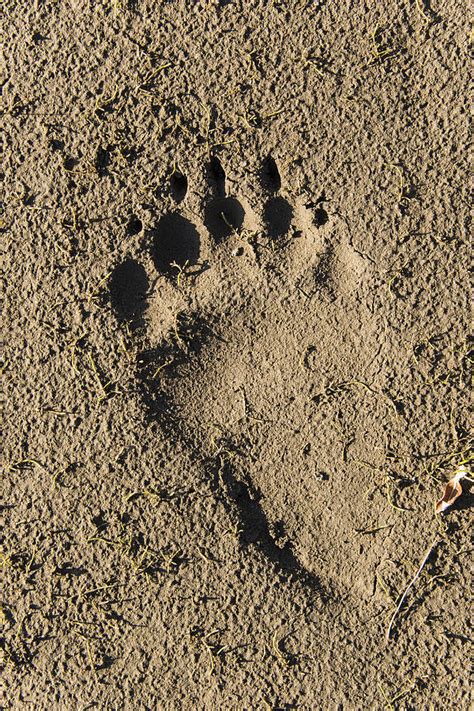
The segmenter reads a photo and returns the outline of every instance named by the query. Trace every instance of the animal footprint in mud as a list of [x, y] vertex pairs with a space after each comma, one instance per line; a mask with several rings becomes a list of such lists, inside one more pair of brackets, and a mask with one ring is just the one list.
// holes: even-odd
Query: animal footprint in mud
[[110, 293], [111, 303], [119, 321], [137, 322], [143, 315], [146, 308], [146, 299], [149, 287], [148, 279], [145, 268], [133, 259], [127, 259], [116, 267], [112, 273], [110, 280]]
[[[165, 213], [153, 231], [153, 247], [152, 254], [155, 267], [160, 274], [170, 278], [176, 278], [183, 269], [197, 265], [200, 257], [200, 235], [195, 225], [177, 211]], [[226, 194], [226, 176], [220, 161], [215, 157], [209, 162], [208, 171], [211, 197], [207, 202], [204, 212], [204, 225], [216, 244], [220, 243], [232, 234], [237, 232], [242, 228], [244, 220], [244, 209], [237, 199]], [[176, 203], [182, 203], [186, 196], [188, 187], [187, 178], [176, 169], [170, 179], [170, 192]]]
[[[190, 273], [189, 269], [200, 265], [202, 241], [205, 237], [205, 230], [197, 228], [195, 224], [182, 214], [183, 210], [175, 207], [164, 214], [153, 229], [148, 231], [147, 236], [150, 241], [150, 251], [154, 266], [159, 275], [174, 283], [179, 282], [183, 272]], [[203, 225], [212, 240], [206, 243], [205, 254], [212, 254], [214, 247], [218, 247], [233, 235], [238, 235], [244, 226], [245, 211], [238, 199], [228, 194], [226, 188], [226, 176], [223, 166], [217, 157], [212, 157], [207, 167], [209, 194], [203, 210]], [[261, 215], [261, 231], [273, 242], [289, 236], [295, 217], [295, 210], [282, 194], [282, 181], [278, 167], [273, 157], [267, 156], [258, 173], [259, 181], [264, 199]], [[111, 302], [119, 320], [133, 322], [142, 317], [145, 310], [145, 301], [149, 286], [148, 278], [143, 266], [129, 258], [117, 266], [112, 274], [110, 285]], [[177, 206], [184, 202], [188, 192], [188, 178], [176, 167], [170, 177], [169, 194]], [[305, 208], [312, 207], [310, 220], [312, 226], [321, 227], [328, 221], [328, 215], [322, 206], [324, 195], [315, 202], [307, 204]], [[142, 222], [134, 215], [127, 225], [127, 234], [132, 237], [142, 232]], [[203, 270], [198, 268], [193, 274], [198, 274]]]
[[213, 157], [210, 162], [208, 168], [209, 180], [214, 197], [208, 203], [205, 209], [204, 219], [204, 223], [208, 231], [218, 244], [233, 233], [237, 232], [242, 228], [244, 220], [244, 211], [242, 206], [237, 199], [226, 195], [226, 177], [225, 172], [218, 158]]
[[[196, 226], [177, 209], [172, 209], [162, 216], [154, 228], [148, 231], [147, 236], [150, 241], [150, 251], [154, 266], [159, 275], [165, 277], [171, 282], [179, 282], [181, 275], [184, 271], [199, 265], [201, 250], [201, 235]], [[218, 245], [231, 235], [236, 233], [242, 228], [244, 219], [244, 209], [237, 199], [226, 194], [226, 176], [220, 161], [214, 156], [208, 166], [208, 175], [210, 188], [210, 195], [204, 210], [204, 224], [214, 244]], [[149, 288], [149, 281], [144, 267], [133, 259], [128, 258], [113, 269], [110, 284], [110, 297], [113, 308], [120, 322], [128, 321], [132, 326], [140, 322], [146, 307], [146, 299]], [[188, 178], [176, 167], [170, 177], [169, 192], [176, 205], [180, 205], [185, 200], [188, 190]], [[137, 236], [142, 230], [142, 223], [136, 216], [132, 216], [127, 225], [127, 236]]]
[[[186, 267], [193, 266], [198, 262], [200, 253], [200, 236], [195, 226], [178, 212], [169, 212], [162, 217], [153, 231], [153, 244], [152, 255], [155, 267], [160, 274], [169, 277], [175, 276]], [[188, 185], [186, 176], [175, 169], [170, 179], [170, 192], [176, 203], [181, 203], [186, 197]]]
[[[150, 308], [147, 323], [153, 343], [151, 349], [140, 353], [138, 373], [144, 404], [148, 411], [174, 439], [182, 435], [186, 443], [192, 442], [197, 458], [210, 462], [217, 492], [238, 522], [242, 544], [256, 544], [280, 570], [298, 577], [312, 585], [317, 585], [317, 580], [307, 572], [283, 533], [268, 519], [261, 501], [263, 497], [249, 473], [239, 471], [233, 461], [222, 459], [213, 461], [216, 452], [206, 450], [211, 440], [216, 441], [216, 435], [198, 437], [199, 445], [188, 433], [196, 430], [190, 411], [195, 411], [198, 422], [224, 422], [235, 400], [234, 382], [226, 369], [226, 353], [216, 360], [212, 356], [217, 343], [223, 342], [215, 325], [220, 307], [215, 288], [231, 292], [236, 283], [244, 305], [249, 303], [249, 314], [254, 315], [250, 302], [255, 282], [266, 286], [266, 279], [281, 280], [275, 285], [298, 289], [298, 282], [307, 271], [311, 272], [314, 289], [318, 288], [314, 270], [321, 261], [322, 232], [316, 237], [313, 227], [323, 226], [302, 204], [295, 209], [282, 193], [282, 180], [275, 159], [268, 157], [257, 174], [262, 197], [260, 229], [249, 231], [244, 224], [245, 213], [243, 205], [227, 191], [225, 171], [216, 157], [208, 165], [209, 195], [204, 207], [202, 224], [188, 218], [192, 213], [186, 201], [188, 186], [187, 178], [177, 169], [170, 178], [170, 192], [175, 204], [144, 237], [148, 240], [152, 263], [161, 278], [156, 294], [160, 308]], [[110, 281], [111, 302], [120, 321], [130, 321], [132, 330], [143, 318], [149, 288], [149, 279], [143, 266], [129, 257], [116, 267]], [[202, 259], [214, 262], [218, 277], [197, 283], [187, 277], [195, 277], [203, 271]], [[235, 262], [236, 269], [227, 269], [234, 251], [225, 247], [227, 240], [234, 244], [238, 240], [248, 259]], [[214, 370], [222, 374], [219, 380], [220, 399], [209, 395], [208, 384], [212, 388]], [[275, 335], [271, 329], [260, 338], [265, 352]], [[240, 371], [247, 389], [254, 375], [243, 367]], [[236, 324], [233, 301], [228, 300], [225, 307]], [[321, 271], [320, 280], [325, 280], [333, 262], [329, 259], [327, 269]], [[203, 370], [209, 353], [212, 373]], [[217, 399], [223, 405], [223, 418], [220, 409], [214, 410]], [[210, 318], [203, 319], [196, 303]], [[272, 363], [267, 355], [258, 362]], [[320, 200], [315, 203], [316, 209], [323, 211]], [[227, 335], [234, 335], [232, 323]], [[296, 230], [296, 224], [301, 224], [304, 229]], [[246, 411], [246, 394], [242, 389]]]
[[260, 174], [261, 182], [263, 190], [269, 195], [264, 207], [263, 217], [265, 226], [268, 232], [269, 237], [274, 238], [284, 237], [289, 231], [293, 217], [293, 209], [287, 200], [280, 195], [281, 185], [281, 179], [276, 162], [270, 155], [264, 162]]

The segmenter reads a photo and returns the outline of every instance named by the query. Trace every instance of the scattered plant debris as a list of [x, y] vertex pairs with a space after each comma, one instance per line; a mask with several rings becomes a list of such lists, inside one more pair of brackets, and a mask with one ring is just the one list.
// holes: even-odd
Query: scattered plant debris
[[460, 481], [467, 476], [468, 472], [465, 465], [460, 465], [457, 469], [455, 474], [446, 485], [442, 498], [436, 503], [436, 507], [435, 509], [436, 513], [441, 513], [454, 504], [454, 503], [463, 492]]

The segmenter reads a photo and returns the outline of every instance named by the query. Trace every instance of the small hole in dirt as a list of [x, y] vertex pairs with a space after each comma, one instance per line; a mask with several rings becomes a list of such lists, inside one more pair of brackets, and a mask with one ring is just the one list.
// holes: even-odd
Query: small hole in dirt
[[293, 211], [291, 206], [283, 197], [275, 197], [268, 200], [265, 206], [264, 213], [264, 219], [267, 226], [269, 236], [272, 238], [277, 238], [286, 235], [290, 227], [293, 215]]
[[245, 214], [242, 206], [238, 200], [234, 198], [228, 197], [226, 198], [217, 198], [213, 200], [206, 206], [204, 219], [205, 225], [209, 232], [215, 240], [218, 243], [230, 236], [233, 232], [239, 231], [243, 224]]
[[329, 218], [328, 214], [324, 208], [320, 207], [317, 207], [314, 213], [314, 222], [317, 227], [321, 227], [327, 223]]
[[329, 480], [329, 476], [327, 472], [323, 471], [315, 471], [315, 478], [320, 481], [327, 481]]
[[188, 187], [188, 182], [187, 177], [180, 172], [176, 170], [171, 177], [170, 182], [170, 188], [171, 194], [174, 200], [179, 203], [184, 199], [187, 193]]
[[74, 168], [78, 165], [79, 161], [76, 159], [72, 157], [66, 157], [64, 160], [64, 167], [66, 171], [71, 172], [72, 172]]
[[50, 143], [52, 149], [57, 151], [61, 151], [64, 150], [65, 145], [63, 141], [55, 139], [52, 139]]
[[120, 320], [128, 320], [138, 317], [144, 312], [146, 305], [146, 297], [148, 290], [148, 279], [144, 267], [132, 259], [128, 259], [116, 267], [111, 275], [110, 284], [110, 293], [112, 305], [117, 315]]
[[267, 191], [275, 193], [279, 191], [281, 187], [281, 179], [276, 162], [270, 155], [264, 162], [261, 171], [261, 179], [262, 185]]
[[142, 231], [143, 227], [142, 221], [135, 215], [132, 215], [129, 220], [127, 224], [127, 233], [131, 236], [138, 234]]
[[157, 270], [161, 273], [168, 276], [177, 275], [177, 268], [173, 264], [181, 267], [194, 265], [198, 261], [200, 252], [200, 237], [194, 225], [189, 221], [177, 213], [171, 213], [161, 218], [154, 232], [153, 259]]
[[105, 177], [108, 173], [108, 169], [111, 163], [111, 153], [109, 147], [105, 148], [100, 145], [96, 153], [95, 163], [94, 164], [97, 172], [100, 177]]

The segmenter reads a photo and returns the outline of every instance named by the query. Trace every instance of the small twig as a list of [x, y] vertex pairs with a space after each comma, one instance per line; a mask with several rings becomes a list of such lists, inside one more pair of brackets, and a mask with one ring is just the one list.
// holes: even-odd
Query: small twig
[[175, 261], [171, 262], [170, 266], [175, 268], [178, 270], [177, 281], [176, 279], [178, 288], [180, 287], [180, 284], [182, 276], [185, 275], [186, 277], [186, 270], [189, 265], [189, 260], [186, 260], [184, 264], [185, 265], [181, 265], [176, 262]]
[[227, 226], [231, 229], [233, 233], [238, 235], [237, 229], [232, 224], [227, 218], [223, 211], [222, 213], [221, 211], [220, 216]]
[[396, 618], [404, 602], [409, 591], [418, 578], [421, 572], [424, 567], [437, 543], [435, 540], [430, 547], [423, 560], [415, 575], [405, 590], [395, 611], [390, 621], [387, 631], [386, 636], [386, 640], [389, 641], [393, 625]]

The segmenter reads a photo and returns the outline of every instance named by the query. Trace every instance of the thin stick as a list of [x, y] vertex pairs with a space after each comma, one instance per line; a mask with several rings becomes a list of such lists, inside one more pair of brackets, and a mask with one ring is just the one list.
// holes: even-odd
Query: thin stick
[[423, 560], [414, 577], [409, 584], [405, 590], [395, 611], [390, 621], [387, 631], [386, 636], [386, 640], [389, 641], [392, 628], [395, 620], [404, 602], [409, 591], [418, 578], [421, 572], [424, 567], [437, 543], [435, 540], [430, 547]]

